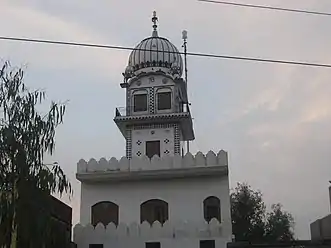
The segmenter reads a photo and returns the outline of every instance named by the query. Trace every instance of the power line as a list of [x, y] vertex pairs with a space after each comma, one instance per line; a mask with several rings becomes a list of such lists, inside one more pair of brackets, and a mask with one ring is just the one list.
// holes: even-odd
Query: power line
[[[268, 59], [248, 57], [223, 55], [211, 54], [201, 53], [187, 52], [186, 54], [189, 56], [212, 58], [224, 59], [237, 60], [249, 61], [253, 62], [274, 63], [292, 65], [303, 66], [314, 67], [318, 67], [331, 68], [331, 64], [325, 64], [305, 62]], [[39, 43], [47, 44], [64, 45], [73, 46], [86, 47], [95, 48], [110, 49], [119, 50], [152, 51], [156, 51], [151, 49], [140, 49], [122, 46], [105, 45], [86, 43], [69, 42], [61, 41], [44, 40], [38, 39], [23, 38], [11, 37], [6, 37], [0, 36], [0, 40], [5, 40], [22, 42]], [[172, 52], [170, 51], [166, 53], [176, 53], [178, 52]], [[184, 55], [183, 51], [178, 53], [183, 55]]]
[[274, 10], [279, 11], [283, 11], [299, 13], [306, 14], [320, 15], [327, 16], [331, 16], [331, 13], [323, 12], [312, 11], [299, 9], [295, 9], [276, 7], [262, 5], [244, 4], [240, 3], [223, 1], [209, 0], [197, 0], [201, 2], [202, 2], [218, 4], [229, 5], [240, 7], [258, 8], [263, 9]]

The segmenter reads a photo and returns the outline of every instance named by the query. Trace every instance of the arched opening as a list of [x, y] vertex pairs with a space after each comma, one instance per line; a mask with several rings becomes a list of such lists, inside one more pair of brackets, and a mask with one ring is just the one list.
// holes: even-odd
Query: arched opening
[[204, 210], [204, 218], [208, 223], [211, 219], [216, 218], [220, 223], [221, 221], [221, 212], [220, 199], [214, 196], [209, 196], [211, 197], [207, 197], [203, 202]]
[[141, 204], [140, 209], [140, 215], [141, 223], [145, 221], [146, 221], [150, 224], [153, 224], [154, 221], [158, 221], [162, 224], [163, 224], [168, 220], [169, 216], [168, 207], [168, 203], [162, 200], [157, 199], [153, 199], [145, 202]]
[[167, 110], [171, 110], [172, 106], [172, 92], [170, 88], [160, 88], [162, 89], [158, 89], [156, 93], [157, 105], [157, 110], [162, 111]]
[[148, 109], [148, 95], [146, 90], [138, 90], [133, 92], [132, 103], [134, 113], [135, 112], [146, 112]]
[[91, 216], [91, 222], [93, 226], [96, 226], [99, 222], [106, 226], [111, 222], [118, 226], [119, 216], [119, 206], [116, 204], [112, 202], [106, 201], [102, 201], [104, 202], [99, 202], [92, 206], [91, 211], [92, 211]]

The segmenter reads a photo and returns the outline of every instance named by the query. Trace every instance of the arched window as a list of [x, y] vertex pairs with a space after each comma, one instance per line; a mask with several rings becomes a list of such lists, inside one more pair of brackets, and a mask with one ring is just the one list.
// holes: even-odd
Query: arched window
[[172, 108], [172, 92], [170, 88], [162, 88], [157, 90], [157, 110], [168, 110]]
[[144, 112], [148, 110], [148, 95], [146, 90], [138, 90], [133, 92], [133, 101], [132, 99], [133, 111], [136, 112]]
[[168, 220], [168, 214], [169, 216], [168, 209], [168, 203], [162, 200], [154, 199], [145, 202], [141, 204], [140, 209], [140, 213], [141, 223], [145, 221], [153, 225], [154, 221], [158, 221], [162, 224], [166, 221]]
[[208, 223], [211, 219], [216, 218], [220, 223], [221, 221], [221, 212], [220, 199], [214, 196], [209, 196], [211, 197], [207, 197], [203, 202], [204, 210], [204, 218]]
[[119, 206], [113, 202], [103, 201], [104, 202], [99, 202], [92, 206], [91, 211], [92, 211], [91, 216], [91, 221], [92, 225], [96, 226], [99, 222], [106, 226], [111, 222], [118, 226], [119, 216]]

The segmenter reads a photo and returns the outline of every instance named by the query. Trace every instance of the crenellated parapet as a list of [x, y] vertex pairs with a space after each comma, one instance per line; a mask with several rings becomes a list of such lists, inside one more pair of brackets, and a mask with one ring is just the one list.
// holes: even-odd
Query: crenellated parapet
[[91, 240], [97, 240], [101, 243], [106, 243], [106, 240], [121, 238], [126, 238], [128, 239], [133, 238], [156, 239], [154, 240], [167, 238], [174, 239], [187, 238], [191, 237], [198, 238], [221, 238], [224, 236], [222, 232], [222, 224], [216, 219], [212, 219], [209, 223], [205, 222], [200, 223], [180, 222], [173, 223], [168, 221], [161, 225], [160, 222], [156, 221], [151, 225], [147, 222], [143, 222], [142, 224], [134, 223], [128, 225], [121, 222], [117, 227], [112, 223], [108, 224], [106, 227], [100, 223], [95, 227], [90, 224], [85, 226], [78, 224], [74, 227], [74, 242], [78, 244]]
[[228, 163], [228, 156], [226, 151], [222, 150], [216, 154], [212, 151], [210, 151], [205, 155], [201, 152], [196, 153], [196, 155], [192, 155], [191, 153], [188, 153], [184, 156], [177, 155], [173, 156], [165, 156], [161, 158], [155, 155], [151, 160], [146, 156], [134, 157], [130, 159], [123, 157], [119, 160], [113, 157], [109, 160], [102, 158], [98, 161], [92, 157], [88, 162], [82, 159], [78, 162], [77, 167], [77, 174], [105, 172], [124, 172], [133, 171], [156, 170], [176, 169], [180, 169], [200, 167], [204, 167], [223, 166], [227, 167]]

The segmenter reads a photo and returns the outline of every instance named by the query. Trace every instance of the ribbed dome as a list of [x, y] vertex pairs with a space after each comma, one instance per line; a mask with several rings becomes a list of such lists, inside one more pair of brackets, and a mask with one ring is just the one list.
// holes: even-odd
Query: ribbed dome
[[142, 40], [135, 48], [130, 55], [128, 65], [132, 68], [134, 72], [144, 68], [156, 67], [167, 68], [166, 72], [173, 67], [177, 67], [181, 76], [183, 68], [183, 63], [182, 58], [178, 50], [170, 41], [165, 38], [154, 36]]
[[156, 16], [156, 12], [154, 10], [152, 21], [154, 22], [152, 36], [144, 39], [139, 43], [131, 53], [129, 59], [125, 74], [129, 77], [139, 74], [141, 72], [148, 72], [153, 71], [160, 70], [166, 73], [176, 74], [180, 76], [182, 75], [183, 67], [183, 63], [182, 58], [178, 50], [168, 39], [158, 36], [157, 27], [156, 23], [158, 19]]

